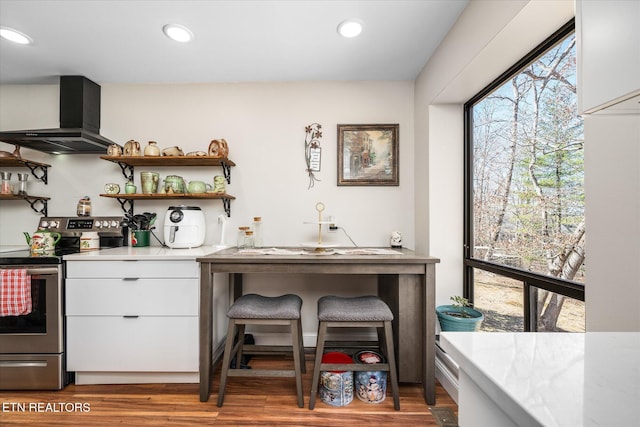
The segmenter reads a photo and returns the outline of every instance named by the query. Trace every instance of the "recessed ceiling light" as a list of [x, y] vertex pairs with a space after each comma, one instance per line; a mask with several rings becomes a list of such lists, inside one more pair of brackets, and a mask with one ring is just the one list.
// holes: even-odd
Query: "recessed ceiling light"
[[340, 35], [347, 38], [357, 37], [363, 30], [363, 23], [356, 19], [350, 19], [346, 20], [339, 24], [337, 30]]
[[5, 27], [0, 27], [0, 37], [6, 39], [15, 43], [26, 45], [34, 43], [30, 37], [23, 33], [17, 30], [11, 28]]
[[171, 38], [172, 40], [184, 43], [192, 40], [194, 36], [192, 32], [187, 28], [181, 25], [177, 24], [168, 24], [163, 27], [163, 31], [167, 37]]

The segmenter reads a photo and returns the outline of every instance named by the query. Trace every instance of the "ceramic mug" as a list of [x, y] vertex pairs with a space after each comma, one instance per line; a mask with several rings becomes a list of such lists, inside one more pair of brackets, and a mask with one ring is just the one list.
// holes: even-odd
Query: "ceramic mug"
[[211, 191], [213, 187], [209, 184], [205, 183], [202, 181], [190, 181], [187, 187], [188, 192], [194, 194], [201, 194], [206, 192], [207, 191]]
[[157, 192], [159, 179], [159, 173], [151, 172], [140, 172], [141, 179], [142, 193], [145, 194], [153, 194]]
[[214, 175], [214, 183], [213, 192], [218, 193], [225, 193], [226, 191], [226, 186], [225, 181], [226, 183], [226, 179], [224, 176], [220, 175], [216, 175], [215, 177]]
[[121, 156], [122, 154], [122, 147], [116, 144], [112, 144], [108, 146], [107, 152], [108, 156]]

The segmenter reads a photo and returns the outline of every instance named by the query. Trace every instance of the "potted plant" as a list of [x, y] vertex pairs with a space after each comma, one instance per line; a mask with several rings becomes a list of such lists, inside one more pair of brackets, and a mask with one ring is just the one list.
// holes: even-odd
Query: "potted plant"
[[444, 305], [436, 307], [436, 311], [442, 331], [478, 331], [484, 319], [484, 315], [479, 311], [474, 309], [466, 298], [459, 296], [452, 296], [450, 299], [454, 302], [450, 305]]

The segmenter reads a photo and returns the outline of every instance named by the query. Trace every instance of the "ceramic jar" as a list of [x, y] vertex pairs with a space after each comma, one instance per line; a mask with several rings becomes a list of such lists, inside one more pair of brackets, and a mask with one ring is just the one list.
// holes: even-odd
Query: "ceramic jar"
[[144, 156], [160, 156], [160, 149], [157, 145], [157, 141], [149, 141], [147, 146], [145, 147], [144, 152]]
[[100, 249], [100, 243], [99, 236], [97, 232], [82, 232], [80, 239], [80, 251], [85, 251], [96, 250]]
[[164, 180], [164, 186], [165, 192], [169, 194], [174, 193], [181, 193], [179, 194], [185, 193], [185, 183], [183, 178], [179, 176], [173, 175], [168, 175]]
[[137, 190], [137, 188], [132, 181], [128, 181], [125, 186], [125, 193], [128, 194], [135, 194]]

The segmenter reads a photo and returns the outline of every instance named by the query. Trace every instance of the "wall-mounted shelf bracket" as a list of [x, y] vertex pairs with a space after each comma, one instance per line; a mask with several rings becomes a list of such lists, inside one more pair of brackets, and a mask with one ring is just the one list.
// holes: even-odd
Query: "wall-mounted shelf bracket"
[[230, 199], [226, 198], [221, 199], [223, 203], [223, 207], [228, 218], [229, 217], [231, 216], [230, 212]]
[[225, 176], [227, 183], [230, 184], [230, 179], [231, 175], [230, 166], [228, 163], [223, 160], [220, 161], [221, 168], [222, 166], [224, 176]]
[[25, 161], [24, 163], [27, 168], [29, 168], [33, 176], [37, 179], [41, 181], [45, 184], [48, 184], [48, 169], [47, 165]]
[[134, 211], [134, 200], [131, 199], [117, 198], [117, 200], [121, 206], [123, 212], [133, 215]]
[[32, 209], [34, 211], [44, 216], [48, 216], [48, 199], [38, 198], [34, 197], [24, 196], [24, 199], [28, 202]]
[[121, 169], [122, 173], [126, 180], [131, 181], [133, 181], [134, 177], [134, 166], [121, 162], [117, 162]]

